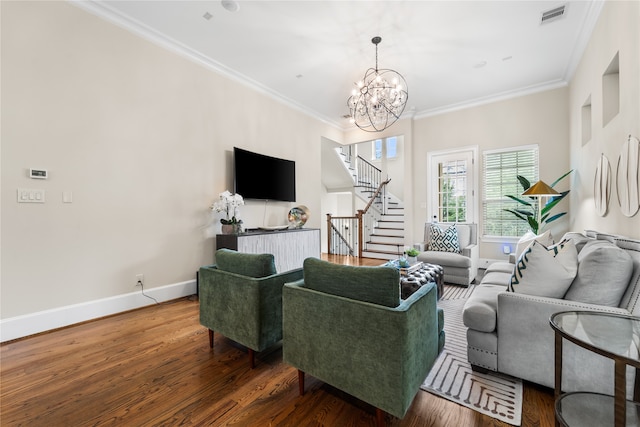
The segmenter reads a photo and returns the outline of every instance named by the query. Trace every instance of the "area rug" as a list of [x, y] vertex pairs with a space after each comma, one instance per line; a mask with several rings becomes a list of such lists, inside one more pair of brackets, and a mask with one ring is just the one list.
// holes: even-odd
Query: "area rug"
[[466, 300], [473, 291], [474, 285], [467, 288], [445, 285], [445, 289], [438, 305], [444, 309], [446, 339], [444, 348], [421, 387], [424, 390], [509, 424], [520, 427], [521, 421], [523, 387], [520, 379], [498, 374], [485, 374], [472, 371], [467, 359], [467, 352], [466, 329], [462, 321], [462, 310]]

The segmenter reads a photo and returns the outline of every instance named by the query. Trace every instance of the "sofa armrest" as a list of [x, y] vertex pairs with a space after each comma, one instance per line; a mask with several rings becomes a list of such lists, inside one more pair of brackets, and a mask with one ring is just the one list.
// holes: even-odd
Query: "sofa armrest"
[[[584, 310], [605, 312], [629, 315], [628, 311], [624, 309], [509, 292], [500, 292], [498, 296], [498, 371], [550, 387], [554, 387], [554, 365], [555, 335], [549, 321], [552, 314], [563, 311]], [[594, 383], [603, 383], [598, 378], [606, 377], [606, 368], [594, 358], [603, 358], [565, 341], [565, 361], [571, 360], [571, 364], [564, 363], [563, 390], [568, 391], [592, 389]]]
[[476, 244], [471, 244], [464, 248], [461, 248], [461, 254], [467, 257], [471, 260], [470, 273], [471, 281], [477, 276], [478, 269], [479, 251], [479, 246]]
[[397, 307], [392, 308], [324, 293], [307, 288], [300, 282], [286, 284], [283, 293], [283, 358], [284, 362], [368, 403], [398, 417], [403, 417], [438, 354], [438, 320], [435, 285], [431, 283], [423, 286]]

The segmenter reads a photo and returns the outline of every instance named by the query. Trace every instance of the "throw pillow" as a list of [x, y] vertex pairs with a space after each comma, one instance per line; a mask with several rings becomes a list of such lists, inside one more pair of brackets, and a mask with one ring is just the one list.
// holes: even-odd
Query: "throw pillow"
[[429, 250], [434, 251], [449, 252], [460, 253], [460, 249], [457, 229], [455, 224], [452, 225], [444, 230], [437, 225], [431, 223], [430, 230], [431, 237]]
[[593, 241], [595, 239], [590, 238], [583, 234], [578, 232], [567, 232], [561, 240], [569, 240], [569, 239], [573, 241], [576, 247], [578, 253], [579, 255], [582, 249], [589, 241]]
[[614, 307], [618, 307], [631, 278], [633, 271], [633, 262], [630, 255], [626, 251], [607, 241], [596, 240], [586, 244], [578, 256], [579, 265], [576, 277], [564, 298], [568, 300]]
[[541, 234], [537, 235], [529, 230], [520, 238], [517, 244], [516, 249], [516, 260], [518, 260], [523, 252], [533, 241], [537, 241], [543, 245], [547, 247], [553, 245], [553, 238], [549, 230], [548, 230]]
[[568, 240], [548, 248], [535, 240], [522, 254], [518, 260], [508, 287], [508, 291], [552, 298], [563, 298], [568, 289], [571, 285], [576, 275], [578, 267], [577, 251], [572, 241]]

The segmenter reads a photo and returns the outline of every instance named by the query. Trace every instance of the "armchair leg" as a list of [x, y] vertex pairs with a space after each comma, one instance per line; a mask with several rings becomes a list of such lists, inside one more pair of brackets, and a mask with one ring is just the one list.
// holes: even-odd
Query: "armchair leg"
[[379, 408], [376, 408], [376, 426], [379, 427], [386, 427], [385, 412]]
[[250, 369], [254, 369], [255, 365], [255, 351], [249, 348], [248, 351], [249, 359]]
[[305, 392], [305, 374], [303, 371], [299, 370], [298, 369], [298, 374], [299, 392], [300, 396], [303, 396]]
[[209, 329], [208, 331], [209, 337], [209, 342], [210, 348], [213, 348], [214, 338], [214, 334], [213, 330]]

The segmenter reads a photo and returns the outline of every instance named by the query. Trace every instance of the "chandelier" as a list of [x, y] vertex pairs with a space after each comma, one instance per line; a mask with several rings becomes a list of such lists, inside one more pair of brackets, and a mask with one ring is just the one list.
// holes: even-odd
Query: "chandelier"
[[370, 132], [377, 132], [382, 131], [392, 125], [401, 115], [405, 107], [408, 97], [407, 87], [404, 77], [397, 72], [389, 69], [378, 69], [378, 44], [382, 41], [381, 37], [377, 36], [371, 40], [376, 47], [376, 63], [375, 68], [369, 68], [361, 81], [357, 83], [347, 101], [350, 112], [350, 121], [361, 129]]

